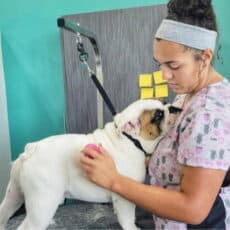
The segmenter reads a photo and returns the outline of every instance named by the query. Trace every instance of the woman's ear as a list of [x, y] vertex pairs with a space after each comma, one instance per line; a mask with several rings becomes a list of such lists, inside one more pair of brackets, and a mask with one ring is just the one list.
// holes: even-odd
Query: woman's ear
[[212, 61], [213, 57], [214, 54], [212, 49], [207, 49], [203, 51], [201, 55], [202, 63], [202, 67], [203, 69], [208, 66], [210, 66]]

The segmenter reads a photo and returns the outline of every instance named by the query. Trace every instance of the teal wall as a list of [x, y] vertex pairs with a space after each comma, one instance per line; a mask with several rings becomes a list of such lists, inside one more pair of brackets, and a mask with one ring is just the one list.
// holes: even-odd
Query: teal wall
[[[1, 0], [0, 7], [0, 30], [3, 36], [3, 55], [7, 94], [11, 144], [13, 159], [22, 151], [25, 144], [53, 134], [59, 134], [64, 132], [63, 113], [64, 115], [64, 95], [59, 30], [56, 25], [56, 19], [63, 15], [114, 9], [126, 8], [166, 3], [168, 1], [152, 0], [118, 0], [114, 1], [102, 0], [91, 0], [83, 1], [71, 0], [67, 1], [61, 0], [57, 1], [51, 0], [23, 0], [19, 1], [7, 0]], [[219, 62], [215, 64], [217, 68], [223, 75], [230, 76], [230, 66], [227, 62], [230, 49], [230, 28], [228, 24], [230, 17], [229, 11], [230, 5], [230, 0], [215, 0], [214, 4], [220, 28], [222, 49], [221, 53], [224, 60], [224, 65]]]

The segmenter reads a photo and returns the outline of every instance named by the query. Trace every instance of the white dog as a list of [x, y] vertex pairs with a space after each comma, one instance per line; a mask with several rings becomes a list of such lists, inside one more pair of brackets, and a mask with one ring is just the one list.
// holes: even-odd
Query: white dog
[[105, 129], [97, 129], [92, 133], [87, 135], [79, 134], [71, 134], [52, 136], [37, 142], [27, 144], [24, 151], [12, 165], [11, 175], [5, 197], [0, 206], [0, 230], [4, 230], [8, 220], [19, 207], [25, 202], [27, 214], [24, 220], [18, 228], [18, 230], [42, 230], [46, 229], [54, 215], [59, 205], [66, 198], [74, 198], [86, 201], [97, 202], [112, 202], [114, 210], [117, 215], [118, 220], [123, 229], [130, 230], [137, 229], [135, 222], [135, 205], [116, 194], [102, 188], [88, 181], [75, 159], [79, 159], [81, 152], [85, 145], [90, 144], [101, 144], [112, 156], [120, 173], [143, 183], [145, 176], [145, 156], [142, 150], [135, 145], [131, 139], [124, 134], [124, 131], [133, 138], [139, 141], [143, 149], [148, 153], [152, 153], [157, 142], [162, 134], [167, 131], [169, 111], [171, 110], [171, 106], [163, 105], [160, 101], [154, 100], [140, 100], [133, 103], [122, 112], [116, 115], [113, 122], [106, 124]]

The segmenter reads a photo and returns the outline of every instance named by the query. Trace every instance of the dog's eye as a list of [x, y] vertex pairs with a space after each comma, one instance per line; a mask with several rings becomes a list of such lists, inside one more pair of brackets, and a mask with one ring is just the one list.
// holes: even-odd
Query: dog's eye
[[162, 118], [164, 116], [164, 112], [160, 110], [157, 110], [155, 114], [155, 117], [158, 118]]
[[160, 110], [156, 110], [154, 116], [151, 121], [151, 123], [159, 124], [163, 119], [164, 117], [164, 111]]

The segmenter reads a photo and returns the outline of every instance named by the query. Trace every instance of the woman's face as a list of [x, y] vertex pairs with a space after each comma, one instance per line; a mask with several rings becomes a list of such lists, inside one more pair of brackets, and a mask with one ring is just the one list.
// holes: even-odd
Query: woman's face
[[194, 55], [190, 49], [185, 49], [184, 46], [173, 42], [162, 40], [158, 40], [154, 39], [153, 50], [154, 52], [153, 57], [160, 67], [163, 73], [163, 78], [168, 81], [170, 88], [177, 94], [192, 93], [196, 91], [200, 84], [199, 79], [200, 61], [195, 59]]

